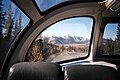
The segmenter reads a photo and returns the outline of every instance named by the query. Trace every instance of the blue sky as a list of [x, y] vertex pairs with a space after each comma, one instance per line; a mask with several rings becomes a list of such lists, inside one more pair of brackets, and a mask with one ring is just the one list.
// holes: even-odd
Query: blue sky
[[53, 7], [53, 6], [58, 4], [64, 1], [68, 1], [66, 0], [35, 0], [37, 4], [41, 11], [44, 11], [48, 9], [49, 8]]
[[91, 18], [87, 17], [78, 17], [76, 18], [72, 18], [64, 20], [61, 21], [56, 23], [48, 28], [44, 31], [43, 31], [42, 35], [49, 36], [62, 36], [60, 37], [65, 36], [69, 36], [67, 35], [74, 36], [79, 36], [90, 39], [92, 28], [93, 24], [93, 20]]
[[103, 38], [107, 38], [105, 39], [109, 38], [107, 39], [112, 38], [114, 41], [116, 37], [117, 39], [116, 33], [117, 35], [117, 28], [118, 24], [116, 23], [111, 23], [106, 25], [104, 33]]

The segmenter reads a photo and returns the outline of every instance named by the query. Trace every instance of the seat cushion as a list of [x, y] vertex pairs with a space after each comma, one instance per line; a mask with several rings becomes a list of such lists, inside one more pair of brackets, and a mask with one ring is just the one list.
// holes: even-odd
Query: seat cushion
[[71, 66], [67, 66], [65, 69], [65, 74], [66, 80], [118, 80], [117, 72], [114, 68], [106, 66], [96, 65], [75, 65]]
[[55, 63], [47, 63], [41, 62], [43, 63], [39, 62], [25, 62], [21, 63], [18, 63], [14, 65], [10, 68], [9, 77], [8, 75], [8, 80], [65, 80], [62, 78], [64, 78], [62, 70], [62, 68], [59, 64]]

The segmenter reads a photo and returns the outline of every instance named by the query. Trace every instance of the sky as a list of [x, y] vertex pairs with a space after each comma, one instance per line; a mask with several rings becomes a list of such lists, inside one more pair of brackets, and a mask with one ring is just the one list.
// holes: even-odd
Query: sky
[[71, 35], [69, 36], [78, 36], [90, 39], [92, 29], [93, 23], [93, 22], [92, 18], [86, 17], [75, 17], [77, 18], [72, 18], [60, 21], [52, 25], [44, 31], [43, 31], [42, 35], [49, 36], [59, 36], [57, 37], [61, 36], [60, 37]]
[[46, 10], [49, 8], [53, 7], [53, 6], [65, 1], [69, 1], [67, 0], [35, 0], [37, 4], [41, 11], [45, 11]]
[[106, 25], [104, 33], [103, 38], [107, 39], [108, 37], [108, 39], [111, 38], [112, 40], [116, 40], [114, 39], [118, 37], [116, 36], [117, 32], [117, 28], [118, 24], [116, 23], [110, 23]]

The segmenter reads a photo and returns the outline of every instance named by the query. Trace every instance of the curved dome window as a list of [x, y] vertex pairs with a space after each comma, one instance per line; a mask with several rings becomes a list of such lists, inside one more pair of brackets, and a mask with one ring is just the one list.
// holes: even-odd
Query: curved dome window
[[41, 11], [43, 12], [61, 3], [65, 2], [65, 5], [71, 3], [77, 3], [90, 2], [101, 2], [105, 0], [35, 0], [36, 3], [40, 10]]

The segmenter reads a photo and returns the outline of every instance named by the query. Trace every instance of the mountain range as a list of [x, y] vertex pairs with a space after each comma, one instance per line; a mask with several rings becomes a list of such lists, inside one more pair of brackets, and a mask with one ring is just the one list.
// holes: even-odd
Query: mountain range
[[56, 44], [89, 44], [90, 39], [89, 41], [89, 39], [78, 36], [64, 36], [62, 37], [53, 36], [49, 37], [44, 37], [43, 40], [46, 38], [47, 38], [49, 43]]

